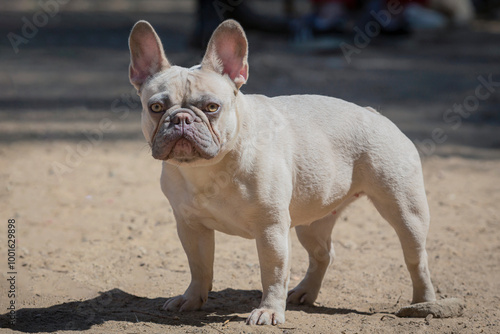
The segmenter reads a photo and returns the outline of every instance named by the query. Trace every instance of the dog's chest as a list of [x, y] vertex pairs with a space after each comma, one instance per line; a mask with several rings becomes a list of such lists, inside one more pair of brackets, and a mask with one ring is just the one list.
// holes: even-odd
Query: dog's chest
[[210, 229], [216, 230], [227, 234], [236, 235], [247, 238], [253, 238], [253, 226], [251, 217], [256, 210], [255, 206], [249, 198], [247, 186], [224, 173], [208, 173], [207, 181], [203, 180], [197, 180], [198, 182], [181, 178], [174, 179], [164, 174], [162, 177], [162, 190], [167, 197], [176, 214], [178, 219], [182, 219], [189, 225], [195, 226], [200, 224]]

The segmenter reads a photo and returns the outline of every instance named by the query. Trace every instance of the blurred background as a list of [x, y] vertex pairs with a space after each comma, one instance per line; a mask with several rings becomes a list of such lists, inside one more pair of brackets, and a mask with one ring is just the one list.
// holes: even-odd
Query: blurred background
[[[370, 1], [366, 0], [337, 1], [280, 0], [266, 1], [220, 0], [211, 1], [125, 0], [100, 1], [94, 0], [19, 0], [0, 2], [0, 141], [7, 142], [31, 140], [78, 140], [85, 138], [84, 129], [93, 129], [104, 116], [116, 120], [114, 130], [107, 133], [104, 139], [140, 139], [139, 110], [136, 97], [128, 81], [129, 57], [127, 39], [132, 26], [139, 18], [150, 21], [161, 37], [167, 56], [172, 63], [183, 66], [192, 66], [201, 60], [203, 49], [212, 31], [222, 19], [232, 17], [241, 22], [247, 30], [250, 47], [250, 79], [241, 91], [269, 95], [313, 93], [333, 96], [376, 108], [395, 122], [419, 147], [424, 155], [457, 153], [478, 155], [485, 149], [500, 149], [500, 20], [499, 1], [487, 0]], [[475, 98], [476, 89], [483, 79], [498, 84], [485, 88], [490, 90], [485, 98]], [[443, 143], [432, 136], [434, 129], [447, 138]], [[462, 114], [459, 109], [461, 105], [468, 108]]]

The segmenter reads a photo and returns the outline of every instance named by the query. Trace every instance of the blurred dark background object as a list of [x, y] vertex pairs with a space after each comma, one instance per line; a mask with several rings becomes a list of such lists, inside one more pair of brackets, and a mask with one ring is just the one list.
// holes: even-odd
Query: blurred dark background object
[[[226, 19], [236, 19], [246, 30], [259, 30], [265, 32], [285, 34], [289, 32], [289, 24], [288, 17], [280, 15], [275, 15], [257, 14], [248, 3], [252, 2], [241, 0], [197, 0], [197, 7], [195, 29], [191, 43], [194, 47], [206, 47], [212, 33], [219, 24]], [[286, 0], [284, 4], [285, 13], [293, 10], [293, 0]]]

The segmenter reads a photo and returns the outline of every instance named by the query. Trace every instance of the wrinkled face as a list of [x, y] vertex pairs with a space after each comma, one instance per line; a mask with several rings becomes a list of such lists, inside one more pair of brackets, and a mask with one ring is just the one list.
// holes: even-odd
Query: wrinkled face
[[143, 107], [142, 118], [142, 127], [145, 138], [151, 146], [153, 158], [176, 164], [200, 165], [209, 163], [224, 154], [224, 149], [235, 135], [237, 128], [237, 119], [235, 107], [236, 91], [229, 78], [208, 70], [203, 70], [198, 67], [189, 69], [173, 66], [157, 74], [145, 83], [141, 90], [141, 99]]

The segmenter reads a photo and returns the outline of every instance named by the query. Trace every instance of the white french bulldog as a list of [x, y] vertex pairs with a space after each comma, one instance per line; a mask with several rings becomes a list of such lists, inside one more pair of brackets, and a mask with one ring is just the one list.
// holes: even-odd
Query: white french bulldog
[[[243, 95], [239, 89], [248, 80], [247, 41], [243, 28], [235, 21], [227, 20], [220, 25], [213, 34], [201, 64], [189, 69], [171, 65], [165, 56], [161, 42], [151, 25], [145, 21], [136, 22], [129, 39], [131, 55], [130, 81], [137, 89], [143, 105], [142, 127], [145, 138], [151, 146], [153, 158], [163, 161], [161, 186], [173, 209], [181, 242], [189, 260], [191, 283], [183, 295], [171, 298], [164, 304], [164, 309], [171, 311], [197, 310], [204, 304], [212, 287], [214, 252], [214, 230], [256, 240], [260, 263], [263, 294], [260, 306], [251, 312], [246, 324], [280, 324], [285, 322], [285, 303], [312, 304], [317, 297], [324, 275], [334, 256], [331, 233], [340, 211], [360, 195], [368, 196], [380, 213], [395, 229], [402, 245], [404, 256], [413, 284], [413, 303], [435, 301], [435, 296], [429, 273], [425, 247], [430, 218], [419, 157], [414, 145], [392, 122], [369, 107], [365, 108], [331, 97], [311, 95], [284, 96], [271, 98], [260, 95]], [[293, 226], [296, 230], [299, 240], [309, 253], [309, 269], [303, 280], [293, 289], [288, 291], [290, 264], [290, 231]]]

